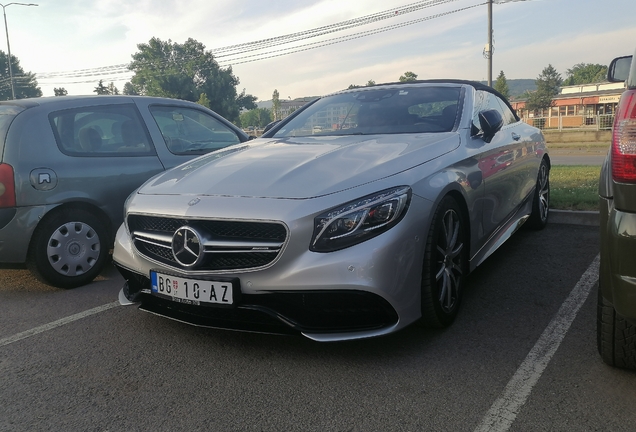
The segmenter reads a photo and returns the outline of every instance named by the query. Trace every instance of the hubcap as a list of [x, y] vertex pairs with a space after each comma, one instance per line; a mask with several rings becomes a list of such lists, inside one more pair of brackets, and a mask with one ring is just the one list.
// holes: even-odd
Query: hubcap
[[460, 237], [461, 231], [461, 223], [458, 214], [453, 210], [449, 208], [444, 215], [442, 221], [442, 228], [438, 236], [437, 249], [437, 264], [436, 281], [439, 295], [438, 300], [443, 311], [447, 313], [451, 312], [457, 303], [462, 273], [462, 255], [463, 243]]
[[92, 227], [82, 222], [68, 222], [55, 230], [50, 237], [47, 247], [47, 255], [49, 263], [57, 272], [66, 276], [76, 276], [85, 273], [95, 265], [100, 254], [100, 240], [96, 233]]

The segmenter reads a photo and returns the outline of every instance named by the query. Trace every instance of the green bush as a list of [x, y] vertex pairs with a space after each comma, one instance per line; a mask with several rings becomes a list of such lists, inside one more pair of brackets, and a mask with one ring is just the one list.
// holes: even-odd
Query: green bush
[[578, 166], [554, 165], [550, 172], [550, 208], [564, 210], [578, 210], [582, 211], [599, 210], [599, 202], [598, 189], [600, 173], [600, 166]]

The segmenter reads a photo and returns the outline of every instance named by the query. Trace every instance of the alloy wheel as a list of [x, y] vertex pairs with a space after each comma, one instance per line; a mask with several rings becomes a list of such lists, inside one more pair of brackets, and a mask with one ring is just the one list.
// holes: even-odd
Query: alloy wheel
[[451, 312], [457, 303], [462, 273], [462, 256], [463, 243], [461, 237], [461, 221], [459, 215], [452, 209], [448, 209], [443, 217], [441, 229], [439, 233], [437, 245], [437, 264], [436, 279], [438, 290], [438, 296], [439, 303], [443, 311], [447, 313]]

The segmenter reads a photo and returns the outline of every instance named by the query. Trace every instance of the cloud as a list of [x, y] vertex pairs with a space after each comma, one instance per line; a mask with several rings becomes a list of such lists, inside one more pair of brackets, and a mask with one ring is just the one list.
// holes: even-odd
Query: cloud
[[[303, 31], [414, 3], [413, 0], [303, 0], [280, 0], [266, 4], [252, 0], [98, 0], [69, 0], [32, 8], [13, 6], [7, 10], [12, 50], [25, 70], [39, 73], [101, 67], [129, 62], [139, 43], [145, 43], [152, 37], [183, 43], [190, 36], [210, 49]], [[449, 77], [480, 80], [486, 78], [486, 62], [481, 54], [486, 40], [486, 6], [481, 6], [373, 35], [284, 56], [245, 64], [234, 64], [233, 71], [241, 80], [240, 89], [267, 100], [275, 87], [286, 96], [296, 97], [329, 93], [352, 84], [365, 84], [370, 78], [378, 82], [394, 81], [408, 69], [423, 78]], [[565, 0], [499, 4], [495, 6], [495, 51], [493, 70], [504, 70], [508, 78], [535, 78], [549, 62], [562, 73], [575, 64], [580, 62], [606, 64], [615, 56], [633, 52], [636, 30], [632, 21], [620, 14], [599, 14], [593, 0], [581, 0], [575, 9]], [[300, 42], [304, 44], [405, 22], [480, 4], [483, 0], [459, 0], [380, 22]], [[101, 76], [70, 79], [65, 86], [71, 94], [90, 94]], [[45, 94], [52, 94], [52, 86], [60, 87], [64, 81], [41, 80]], [[613, 9], [628, 10], [634, 0], [614, 0]], [[129, 75], [112, 76], [120, 90]], [[82, 84], [71, 84], [79, 81], [90, 81]]]

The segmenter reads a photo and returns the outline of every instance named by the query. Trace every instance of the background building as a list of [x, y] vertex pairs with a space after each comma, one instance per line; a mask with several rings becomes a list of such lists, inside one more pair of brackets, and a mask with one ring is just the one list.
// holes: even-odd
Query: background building
[[615, 110], [621, 95], [625, 88], [624, 83], [613, 83], [606, 82], [602, 83], [567, 86], [562, 87], [560, 94], [554, 97], [553, 106], [547, 109], [531, 112], [525, 108], [526, 100], [510, 101], [522, 120], [530, 124], [544, 128], [564, 129], [562, 128], [611, 129]]

